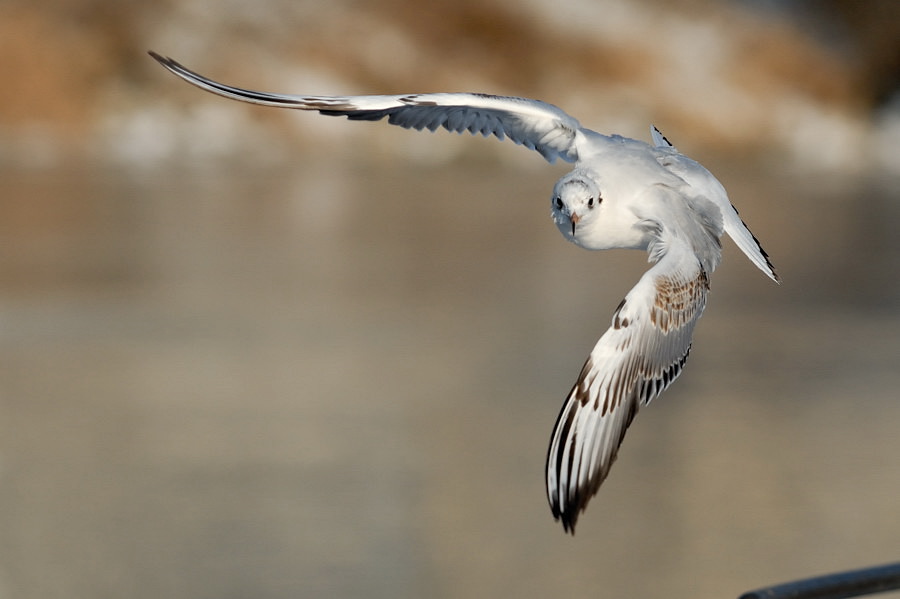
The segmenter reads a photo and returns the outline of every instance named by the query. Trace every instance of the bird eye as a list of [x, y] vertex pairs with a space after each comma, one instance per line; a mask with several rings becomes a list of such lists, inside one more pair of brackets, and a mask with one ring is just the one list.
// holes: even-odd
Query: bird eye
[[592, 208], [594, 204], [594, 198], [592, 197], [590, 197], [588, 201], [588, 204], [589, 208]]
[[555, 202], [556, 206], [558, 209], [562, 209], [563, 207], [563, 203], [561, 199], [561, 197], [556, 197]]

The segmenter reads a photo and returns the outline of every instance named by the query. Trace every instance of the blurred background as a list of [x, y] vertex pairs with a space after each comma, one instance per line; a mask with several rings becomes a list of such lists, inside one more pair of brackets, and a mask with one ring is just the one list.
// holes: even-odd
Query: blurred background
[[[769, 583], [897, 560], [900, 553], [900, 282], [900, 152], [900, 4], [894, 1], [461, 0], [415, 3], [398, 0], [173, 0], [150, 3], [124, 0], [0, 1], [0, 412], [0, 598], [84, 597], [731, 597]], [[242, 105], [203, 93], [171, 76], [147, 56], [151, 48], [217, 80], [255, 89], [312, 94], [478, 91], [536, 97], [557, 104], [595, 130], [648, 139], [650, 123], [717, 175], [785, 279], [780, 288], [766, 279], [728, 241], [686, 373], [636, 420], [610, 477], [569, 538], [549, 514], [542, 483], [546, 443], [563, 398], [621, 298], [647, 267], [639, 252], [589, 253], [564, 242], [549, 219], [549, 190], [565, 168], [508, 143]]]

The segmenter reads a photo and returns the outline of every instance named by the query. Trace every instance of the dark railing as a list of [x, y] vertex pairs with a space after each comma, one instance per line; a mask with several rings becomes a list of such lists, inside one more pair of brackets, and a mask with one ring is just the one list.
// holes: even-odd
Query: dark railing
[[787, 583], [751, 591], [741, 595], [740, 599], [843, 599], [900, 589], [900, 562], [863, 569], [832, 574]]

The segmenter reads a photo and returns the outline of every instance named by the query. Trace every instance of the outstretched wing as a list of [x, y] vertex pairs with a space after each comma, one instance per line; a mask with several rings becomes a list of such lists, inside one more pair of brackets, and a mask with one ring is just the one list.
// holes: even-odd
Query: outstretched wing
[[689, 353], [693, 329], [705, 306], [708, 288], [707, 274], [689, 246], [675, 237], [668, 237], [659, 242], [666, 248], [651, 249], [651, 257], [655, 252], [665, 252], [660, 259], [639, 281], [615, 311], [610, 329], [601, 337], [588, 358], [558, 417], [550, 442], [546, 467], [547, 493], [554, 517], [562, 522], [565, 530], [573, 533], [577, 519], [608, 474], [627, 429], [639, 409], [661, 393], [680, 373]]
[[150, 51], [150, 55], [171, 72], [202, 89], [233, 99], [263, 105], [315, 111], [331, 116], [346, 116], [352, 120], [378, 120], [387, 117], [390, 124], [418, 130], [427, 129], [434, 132], [439, 126], [459, 134], [465, 131], [485, 136], [494, 135], [501, 140], [506, 138], [537, 151], [551, 163], [560, 158], [569, 162], [577, 161], [576, 134], [580, 128], [578, 121], [554, 105], [530, 99], [470, 93], [432, 93], [428, 94], [353, 96], [314, 96], [288, 95], [254, 91], [230, 86], [213, 81], [186, 68], [173, 60]]

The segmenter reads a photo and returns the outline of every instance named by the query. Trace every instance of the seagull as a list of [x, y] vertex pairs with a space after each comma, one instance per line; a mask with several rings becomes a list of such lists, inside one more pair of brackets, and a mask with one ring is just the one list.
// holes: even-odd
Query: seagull
[[651, 266], [613, 312], [611, 324], [590, 353], [562, 407], [552, 433], [545, 466], [547, 494], [553, 516], [572, 535], [579, 517], [608, 475], [626, 431], [639, 410], [658, 396], [680, 375], [691, 348], [693, 330], [704, 309], [709, 289], [709, 277], [721, 260], [721, 238], [726, 232], [752, 263], [776, 283], [781, 281], [763, 248], [739, 216], [719, 181], [703, 166], [679, 152], [654, 126], [650, 128], [652, 144], [618, 135], [604, 135], [581, 126], [577, 120], [553, 104], [531, 99], [475, 93], [437, 93], [348, 96], [290, 95], [249, 90], [218, 83], [152, 51], [150, 55], [173, 74], [202, 89], [224, 97], [260, 105], [315, 111], [327, 116], [345, 116], [350, 120], [377, 121], [387, 117], [388, 123], [410, 129], [434, 131], [440, 127], [453, 132], [492, 135], [535, 150], [551, 163], [561, 159], [575, 166], [555, 183], [550, 199], [552, 219], [566, 239], [587, 250], [632, 249], [647, 251]]

